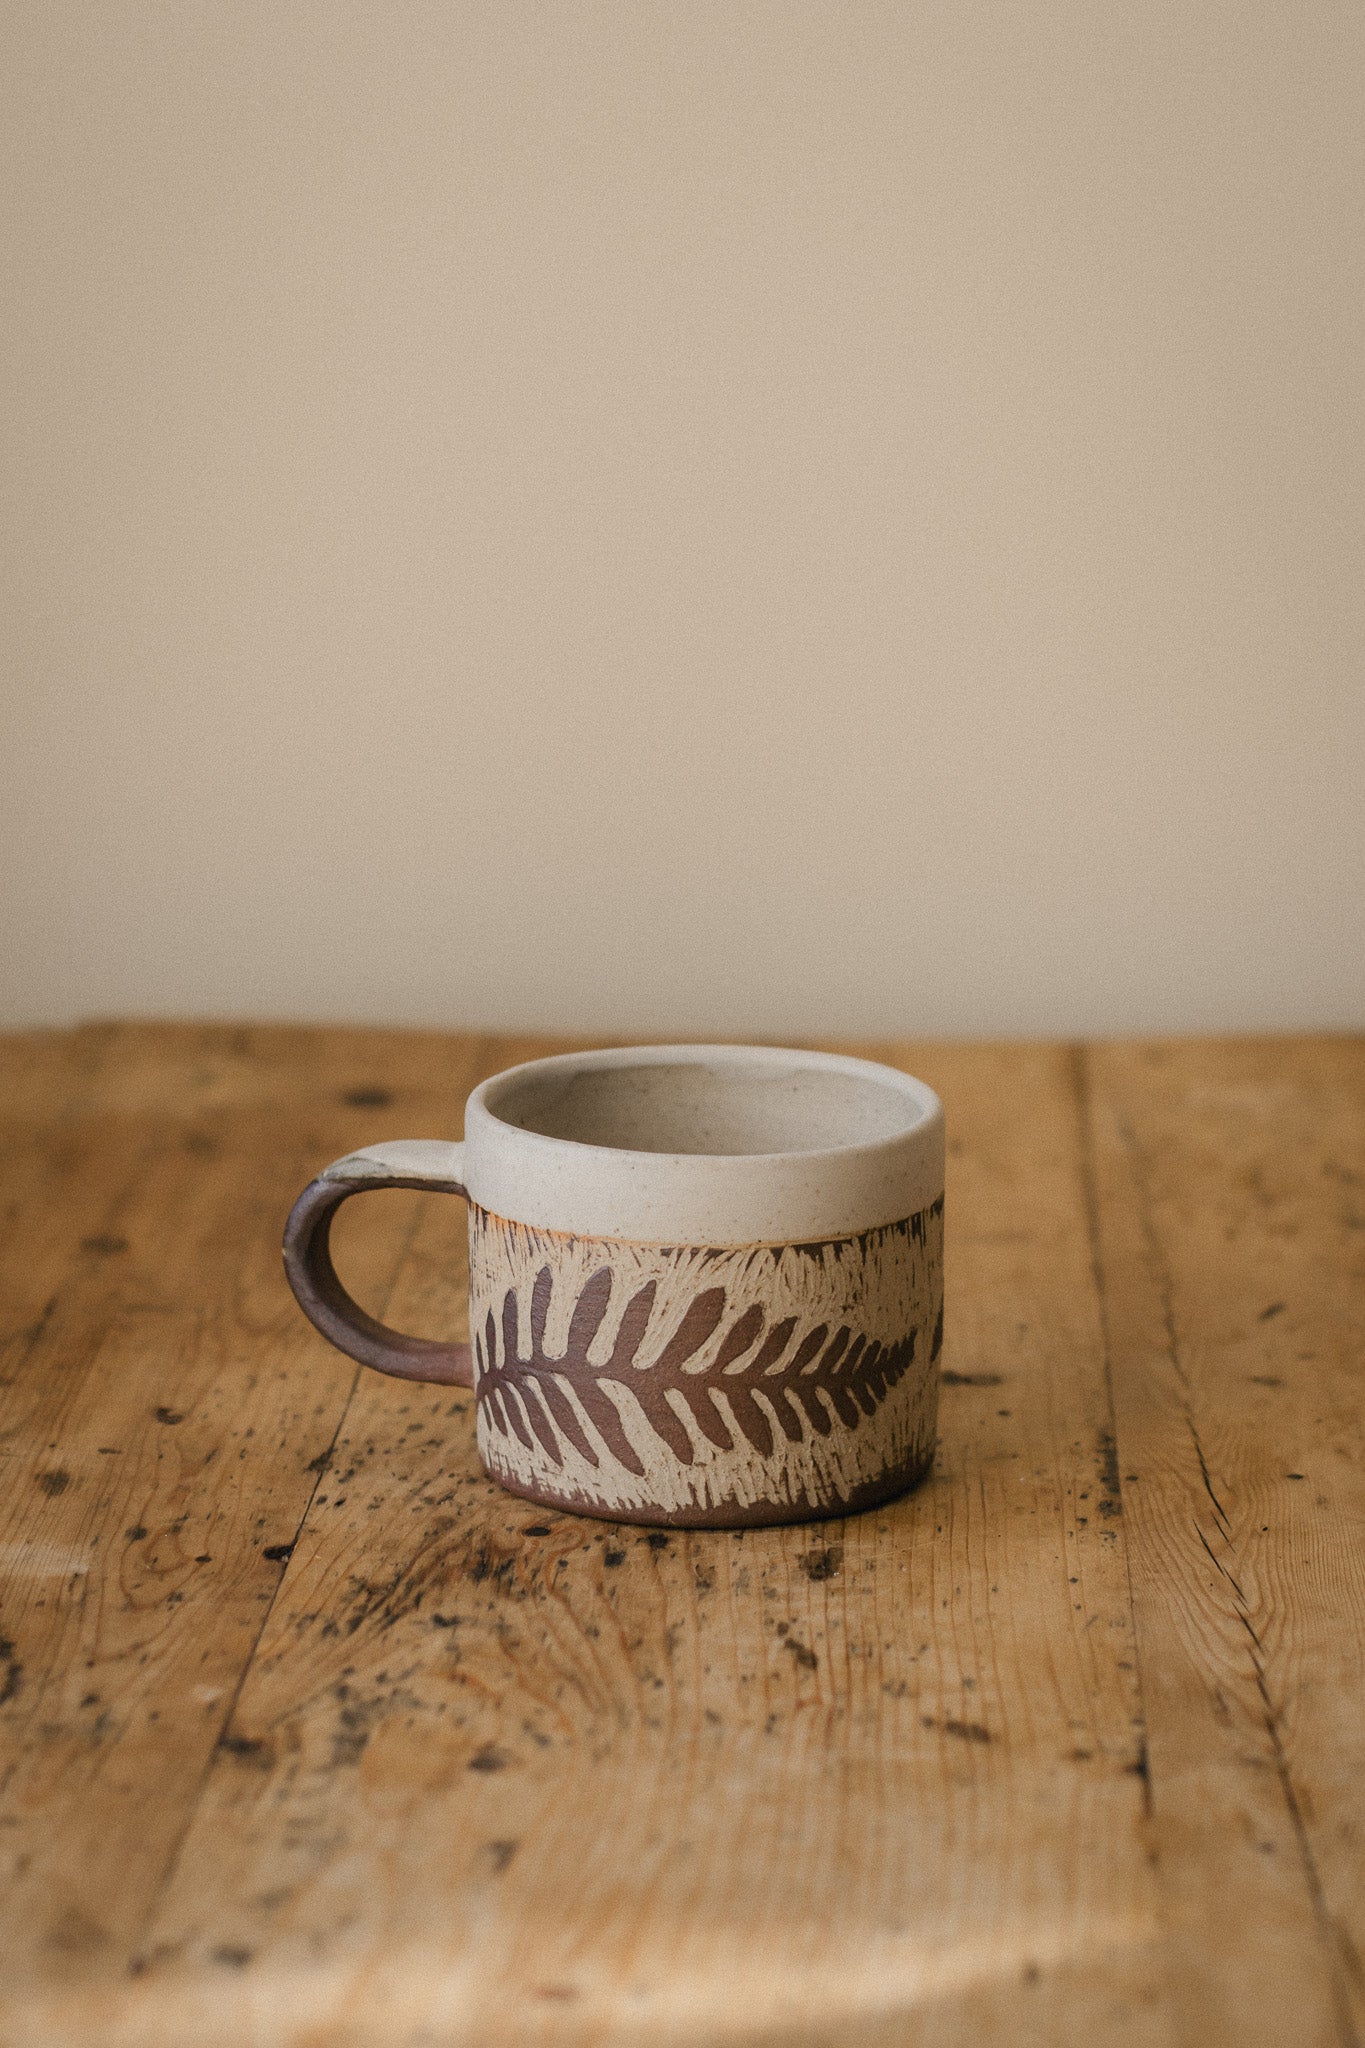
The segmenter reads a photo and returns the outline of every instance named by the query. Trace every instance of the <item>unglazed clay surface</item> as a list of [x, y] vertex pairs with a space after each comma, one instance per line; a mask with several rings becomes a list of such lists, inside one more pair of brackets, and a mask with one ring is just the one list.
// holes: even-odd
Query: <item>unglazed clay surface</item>
[[513, 1222], [470, 1204], [470, 1298], [480, 1456], [491, 1476], [530, 1498], [612, 1518], [717, 1526], [809, 1518], [868, 1505], [910, 1485], [932, 1458], [942, 1321], [942, 1197], [913, 1215], [848, 1238], [806, 1244], [682, 1247], [557, 1234]]

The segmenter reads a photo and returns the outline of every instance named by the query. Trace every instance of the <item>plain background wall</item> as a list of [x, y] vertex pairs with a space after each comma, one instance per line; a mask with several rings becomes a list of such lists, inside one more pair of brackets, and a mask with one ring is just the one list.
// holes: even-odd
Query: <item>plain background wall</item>
[[1365, 1005], [1365, 16], [1356, 0], [895, 0], [478, 0], [356, 6], [337, 0], [38, 0], [0, 15], [4, 492], [0, 1011], [15, 1024], [130, 1011], [747, 1035], [1070, 1032], [1359, 1024]]

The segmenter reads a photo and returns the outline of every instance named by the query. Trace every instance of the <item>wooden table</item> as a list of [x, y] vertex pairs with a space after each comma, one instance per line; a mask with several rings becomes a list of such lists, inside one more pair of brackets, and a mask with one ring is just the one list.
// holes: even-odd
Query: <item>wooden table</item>
[[[457, 1135], [468, 1088], [543, 1042], [361, 1031], [112, 1025], [5, 1041], [0, 1685], [0, 2038], [8, 2048], [239, 2048], [497, 2048], [498, 2043], [855, 2048], [902, 2044], [1350, 2044], [1365, 2024], [1365, 1471], [1365, 1043], [1336, 1039], [1075, 1046], [862, 1046], [929, 1079], [947, 1104], [949, 1297], [939, 1464], [930, 1482], [890, 1508], [824, 1526], [668, 1536], [538, 1512], [494, 1489], [475, 1464], [469, 1397], [358, 1373], [309, 1329], [282, 1284], [277, 1239], [292, 1193], [334, 1155], [387, 1135]], [[453, 1200], [395, 1194], [352, 1203], [338, 1224], [339, 1264], [367, 1304], [428, 1335], [461, 1325], [463, 1212]]]

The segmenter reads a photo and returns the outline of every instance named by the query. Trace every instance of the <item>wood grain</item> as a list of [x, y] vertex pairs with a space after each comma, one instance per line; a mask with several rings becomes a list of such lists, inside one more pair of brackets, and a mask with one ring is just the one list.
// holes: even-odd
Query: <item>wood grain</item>
[[[1359, 1381], [1365, 1235], [1365, 1055], [1347, 1042], [1109, 1048], [865, 1046], [932, 1081], [949, 1111], [948, 1308], [939, 1458], [931, 1481], [889, 1509], [816, 1527], [668, 1535], [543, 1513], [494, 1489], [474, 1459], [469, 1396], [355, 1374], [297, 1316], [278, 1272], [278, 1225], [307, 1174], [358, 1142], [458, 1132], [462, 1097], [481, 1075], [550, 1046], [419, 1034], [115, 1026], [12, 1043], [0, 1127], [6, 1138], [0, 1564], [8, 1696], [0, 1707], [0, 1855], [5, 1856], [0, 2042], [329, 2048], [497, 2044], [826, 2044], [1355, 2042], [1359, 2031], [1365, 1651]], [[463, 1213], [451, 1199], [393, 1195], [350, 1204], [338, 1222], [338, 1264], [367, 1306], [424, 1335], [463, 1335]]]
[[[328, 1034], [130, 1029], [104, 1035], [95, 1058], [80, 1063], [78, 1095], [59, 1112], [62, 1169], [49, 1177], [45, 1201], [20, 1147], [22, 1195], [7, 1227], [6, 1262], [17, 1277], [0, 1423], [6, 1481], [0, 1512], [5, 1677], [0, 1757], [7, 1883], [4, 1931], [6, 1992], [122, 1971], [186, 1825], [264, 1618], [354, 1376], [346, 1362], [321, 1358], [282, 1298], [275, 1240], [287, 1200], [318, 1151], [345, 1145], [358, 1117], [343, 1101], [361, 1048]], [[376, 1238], [359, 1262], [372, 1286], [399, 1249]], [[50, 1286], [55, 1244], [65, 1250], [66, 1274], [34, 1320], [34, 1300]], [[412, 1113], [434, 1117], [438, 1103], [421, 1089]]]
[[1097, 1157], [1097, 1218], [1152, 1769], [1153, 1811], [1183, 2038], [1346, 2048], [1365, 2030], [1365, 1832], [1365, 1442], [1361, 1414], [1361, 1361], [1365, 1353], [1365, 1061], [1359, 1041], [1105, 1047], [1095, 1055], [1088, 1099]]

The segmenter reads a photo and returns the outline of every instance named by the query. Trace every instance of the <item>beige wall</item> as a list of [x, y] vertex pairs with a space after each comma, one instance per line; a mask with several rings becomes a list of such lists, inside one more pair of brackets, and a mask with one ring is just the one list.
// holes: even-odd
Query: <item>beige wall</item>
[[1359, 1023], [1364, 995], [1365, 16], [1356, 0], [636, 0], [343, 5], [343, 0], [40, 0], [3, 9], [4, 743], [0, 767], [0, 1007], [9, 1022], [133, 1010], [728, 1033], [1102, 1031]]

